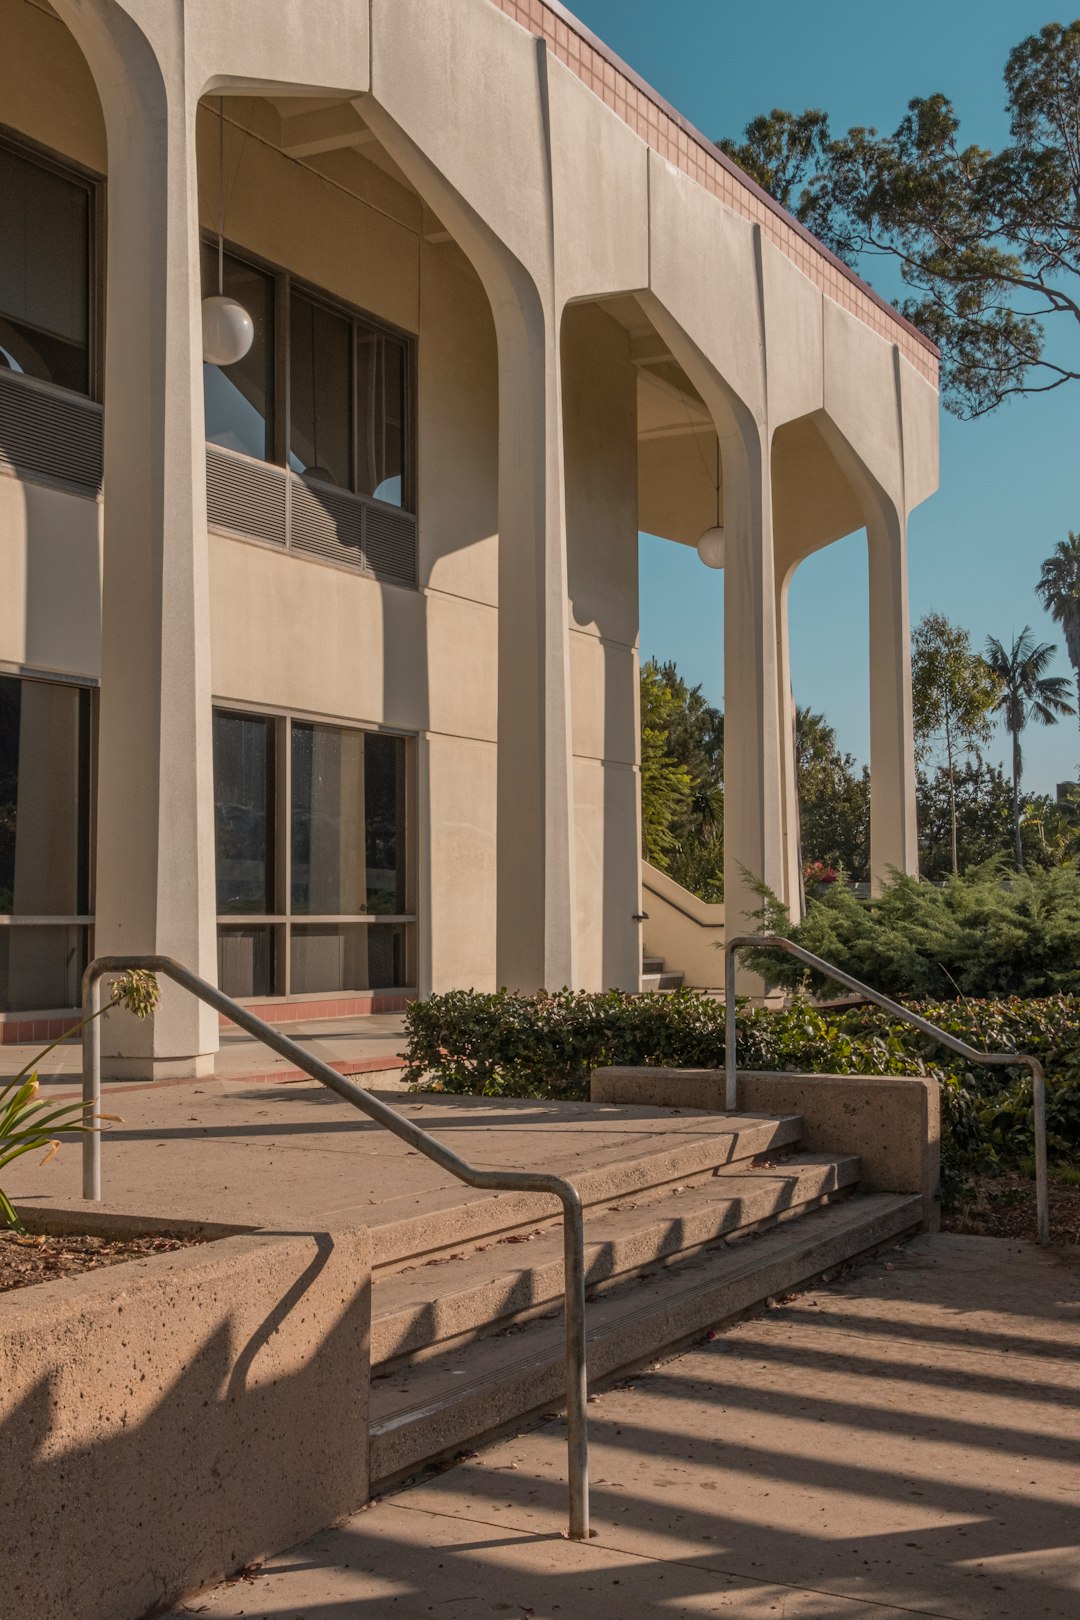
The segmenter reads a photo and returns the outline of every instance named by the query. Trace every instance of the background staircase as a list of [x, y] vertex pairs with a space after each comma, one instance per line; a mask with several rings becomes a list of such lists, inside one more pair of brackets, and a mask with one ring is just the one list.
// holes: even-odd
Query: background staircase
[[649, 953], [647, 948], [643, 954], [641, 980], [641, 991], [669, 991], [681, 988], [684, 982], [683, 972], [668, 971], [665, 960]]
[[[924, 1215], [921, 1196], [861, 1193], [858, 1158], [800, 1151], [801, 1119], [691, 1114], [683, 1110], [681, 1123], [700, 1118], [702, 1129], [644, 1154], [605, 1164], [576, 1177], [585, 1210], [590, 1385], [612, 1379], [841, 1264], [918, 1229]], [[564, 1386], [561, 1220], [554, 1200], [531, 1194], [502, 1194], [373, 1228], [376, 1261], [372, 1311], [371, 1486], [375, 1492], [520, 1420], [560, 1408]]]

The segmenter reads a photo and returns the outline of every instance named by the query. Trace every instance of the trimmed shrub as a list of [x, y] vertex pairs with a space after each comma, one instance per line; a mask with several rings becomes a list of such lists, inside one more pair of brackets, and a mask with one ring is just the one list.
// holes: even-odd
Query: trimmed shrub
[[[455, 991], [413, 1003], [407, 1008], [408, 1062], [404, 1077], [415, 1085], [457, 1093], [530, 1098], [585, 1099], [591, 1070], [608, 1065], [722, 1068], [724, 1061], [724, 1006], [721, 999], [685, 989], [668, 995], [571, 992], [526, 996]], [[968, 1171], [1025, 1164], [1032, 1152], [1031, 1081], [1026, 1069], [990, 1069], [972, 1064], [873, 1007], [828, 1012], [798, 1000], [788, 1009], [776, 1012], [740, 1004], [738, 1012], [738, 1063], [744, 1069], [851, 1074], [918, 1074], [936, 1078], [942, 1085], [945, 1193]], [[1047, 1074], [1049, 1151], [1065, 1160], [1080, 1154], [1080, 996], [1060, 995], [1043, 999], [918, 1003], [914, 1009], [948, 1032], [985, 1051], [1022, 1051], [1039, 1059]]]

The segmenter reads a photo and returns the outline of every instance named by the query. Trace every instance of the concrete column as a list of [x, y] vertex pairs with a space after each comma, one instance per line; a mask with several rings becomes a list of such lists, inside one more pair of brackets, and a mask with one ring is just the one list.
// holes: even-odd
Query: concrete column
[[781, 573], [778, 567], [775, 583], [776, 597], [775, 619], [777, 647], [777, 689], [782, 810], [783, 814], [783, 860], [784, 880], [782, 897], [794, 921], [800, 920], [804, 909], [801, 838], [795, 751], [795, 727], [796, 707], [791, 678], [789, 616], [789, 592], [792, 570]]
[[758, 925], [751, 915], [762, 904], [749, 886], [752, 879], [762, 880], [781, 898], [785, 897], [784, 806], [780, 736], [787, 705], [781, 702], [778, 662], [777, 600], [773, 545], [771, 486], [767, 441], [748, 428], [736, 439], [732, 433], [723, 447], [725, 533], [726, 537], [724, 625], [725, 672], [725, 916], [728, 933], [753, 931]]
[[553, 319], [531, 287], [518, 286], [515, 297], [495, 304], [499, 359], [499, 575], [496, 971], [499, 984], [519, 991], [574, 985], [573, 843], [568, 602], [559, 350]]
[[[185, 83], [182, 18], [162, 18], [162, 36], [154, 49], [126, 14], [108, 0], [62, 0], [58, 8], [85, 52], [101, 97], [107, 133], [109, 174], [106, 312], [103, 631], [97, 801], [96, 953], [169, 953], [211, 981], [216, 978], [214, 835], [208, 581], [194, 97]], [[167, 987], [157, 1016], [147, 1025], [119, 1017], [106, 1018], [103, 1033], [106, 1072], [124, 1077], [209, 1073], [218, 1044], [217, 1016], [180, 990]]]
[[869, 655], [871, 786], [871, 883], [876, 893], [892, 869], [914, 874], [918, 869], [914, 750], [912, 716], [906, 525], [902, 514], [882, 498], [868, 521], [870, 646]]

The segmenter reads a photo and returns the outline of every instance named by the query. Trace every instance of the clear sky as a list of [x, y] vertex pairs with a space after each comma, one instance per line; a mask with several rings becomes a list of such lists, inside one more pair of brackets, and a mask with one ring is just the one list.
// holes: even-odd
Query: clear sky
[[[1010, 47], [1049, 21], [1071, 22], [1074, 8], [1056, 9], [1053, 0], [910, 0], [898, 7], [856, 0], [614, 0], [570, 0], [571, 9], [706, 135], [738, 137], [750, 117], [773, 108], [823, 107], [838, 130], [857, 124], [893, 131], [912, 96], [943, 90], [957, 105], [963, 139], [997, 147], [1008, 140], [1002, 72]], [[1005, 642], [1026, 624], [1059, 648], [1057, 672], [1070, 675], [1061, 636], [1033, 593], [1041, 560], [1070, 529], [1080, 530], [1080, 382], [1041, 398], [1018, 399], [976, 423], [941, 415], [941, 491], [913, 514], [909, 530], [912, 621], [934, 608], [967, 627], [980, 648], [990, 633]], [[864, 538], [851, 537], [810, 558], [797, 572], [791, 590], [792, 661], [796, 700], [828, 714], [842, 747], [868, 758], [866, 562]], [[722, 700], [722, 576], [705, 569], [688, 547], [641, 538], [641, 655], [669, 658], [714, 701]], [[1066, 719], [1053, 729], [1030, 728], [1025, 735], [1025, 787], [1043, 792], [1078, 773], [1080, 738], [1076, 721]], [[992, 752], [1004, 760], [1004, 740], [998, 736]]]

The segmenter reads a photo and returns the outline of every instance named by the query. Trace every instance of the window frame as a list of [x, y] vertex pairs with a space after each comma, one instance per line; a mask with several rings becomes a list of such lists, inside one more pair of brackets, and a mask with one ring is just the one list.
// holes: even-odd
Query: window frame
[[[268, 927], [272, 933], [272, 990], [266, 995], [238, 998], [245, 1002], [333, 1000], [392, 993], [415, 987], [418, 969], [418, 734], [325, 714], [269, 707], [263, 704], [214, 698], [211, 713], [265, 719], [273, 723], [275, 768], [273, 780], [274, 802], [271, 808], [275, 911], [264, 914], [218, 913], [215, 919], [218, 939], [225, 928]], [[332, 914], [294, 912], [292, 908], [291, 863], [292, 827], [292, 723], [398, 738], [405, 744], [404, 838], [406, 911], [397, 915], [373, 912]], [[405, 931], [405, 983], [380, 990], [328, 990], [324, 992], [293, 992], [291, 985], [291, 943], [293, 926], [371, 926], [380, 924], [402, 926]]]
[[[350, 447], [349, 486], [340, 492], [418, 520], [417, 428], [418, 348], [417, 335], [387, 321], [226, 237], [223, 242], [224, 254], [269, 277], [273, 286], [274, 399], [273, 446], [273, 465], [296, 477], [289, 464], [291, 438], [290, 303], [293, 291], [350, 323]], [[357, 335], [359, 330], [398, 340], [405, 349], [403, 433], [402, 505], [398, 506], [355, 490], [358, 380]], [[200, 233], [200, 243], [217, 249], [218, 234], [210, 229]], [[227, 452], [253, 461], [263, 460], [238, 451]]]
[[100, 405], [104, 403], [104, 352], [107, 220], [106, 213], [106, 176], [0, 122], [0, 145], [22, 159], [86, 190], [89, 199], [88, 218], [87, 336], [88, 343], [87, 391], [73, 390], [47, 379], [28, 377], [24, 379], [29, 385], [56, 392], [68, 398], [83, 399]]

